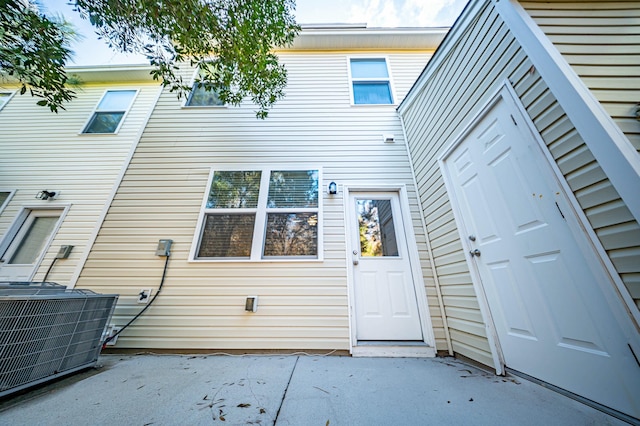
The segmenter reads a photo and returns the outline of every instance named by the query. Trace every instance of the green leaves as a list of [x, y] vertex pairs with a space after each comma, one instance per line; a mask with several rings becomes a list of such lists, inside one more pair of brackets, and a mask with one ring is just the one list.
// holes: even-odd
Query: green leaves
[[46, 18], [31, 2], [18, 0], [4, 0], [0, 5], [0, 75], [16, 79], [21, 83], [20, 94], [25, 94], [28, 89], [31, 95], [42, 98], [36, 105], [47, 106], [55, 112], [63, 108], [63, 103], [75, 97], [74, 92], [67, 85], [68, 81], [64, 69], [65, 64], [72, 54], [67, 44], [75, 35], [67, 23], [61, 20]]
[[[191, 87], [178, 72], [180, 63], [188, 63], [201, 69], [199, 80], [215, 90], [226, 105], [238, 105], [247, 97], [257, 106], [256, 117], [265, 118], [273, 104], [283, 97], [287, 79], [287, 72], [272, 52], [274, 48], [290, 45], [300, 29], [294, 20], [295, 0], [71, 0], [75, 10], [94, 25], [99, 36], [106, 40], [111, 47], [122, 52], [133, 52], [145, 54], [154, 69], [150, 75], [179, 96], [186, 96]], [[74, 35], [69, 25], [62, 20], [46, 17], [28, 0], [3, 0], [0, 4], [0, 74], [13, 77], [22, 83], [21, 91], [43, 99], [36, 103], [56, 111], [75, 96], [70, 87], [74, 81], [66, 76], [64, 66], [72, 54], [68, 46]]]
[[201, 69], [198, 81], [216, 90], [221, 100], [227, 105], [239, 105], [247, 96], [257, 105], [256, 117], [265, 118], [270, 107], [284, 95], [287, 73], [272, 52], [274, 48], [291, 44], [299, 30], [292, 14], [295, 8], [295, 0], [175, 0], [171, 1], [143, 0], [75, 0], [75, 8], [96, 26], [98, 34], [109, 42], [112, 47], [123, 52], [137, 52], [145, 54], [154, 68], [152, 76], [179, 96], [186, 96], [191, 87], [178, 72], [178, 64], [184, 61]]

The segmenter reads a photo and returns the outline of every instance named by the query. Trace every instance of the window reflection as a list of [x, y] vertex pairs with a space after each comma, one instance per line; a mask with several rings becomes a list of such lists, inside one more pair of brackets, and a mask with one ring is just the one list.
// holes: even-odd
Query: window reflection
[[358, 216], [360, 240], [361, 251], [361, 255], [366, 257], [377, 256], [399, 256], [391, 203], [391, 200], [373, 200], [359, 199], [355, 201]]

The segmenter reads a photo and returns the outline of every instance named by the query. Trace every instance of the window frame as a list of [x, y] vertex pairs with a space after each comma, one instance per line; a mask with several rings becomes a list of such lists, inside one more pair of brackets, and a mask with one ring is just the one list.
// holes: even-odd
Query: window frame
[[7, 207], [17, 190], [13, 189], [8, 189], [0, 188], [0, 193], [8, 193], [8, 195], [4, 202], [0, 203], [0, 214], [2, 214], [3, 210]]
[[[393, 81], [393, 78], [389, 64], [389, 57], [385, 55], [349, 55], [347, 59], [349, 87], [350, 100], [351, 106], [363, 106], [370, 107], [393, 106], [397, 105]], [[386, 82], [389, 86], [389, 90], [391, 98], [391, 103], [378, 104], [362, 103], [356, 103], [354, 95], [354, 82]], [[352, 73], [352, 60], [384, 60], [388, 77], [384, 78], [353, 78]]]
[[6, 90], [0, 90], [0, 94], [7, 94], [6, 100], [4, 103], [0, 104], [0, 111], [6, 106], [13, 97], [15, 95], [16, 91]]
[[[115, 89], [111, 88], [105, 90], [99, 100], [95, 105], [89, 117], [85, 122], [79, 134], [82, 135], [114, 135], [118, 134], [130, 111], [139, 93], [139, 89], [129, 88], [119, 88]], [[86, 132], [87, 129], [92, 122], [96, 113], [105, 112], [119, 112], [122, 111], [123, 115], [114, 131], [106, 133]], [[128, 106], [124, 111], [120, 110], [98, 110], [99, 106], [105, 98], [109, 92], [123, 92], [121, 91], [131, 92], [135, 92]]]
[[186, 96], [184, 102], [183, 100], [182, 108], [227, 108], [228, 106], [224, 103], [217, 105], [190, 105], [189, 102], [191, 100], [195, 84], [196, 84], [196, 79], [199, 74], [199, 68], [196, 68], [191, 78], [190, 82], [191, 90], [188, 96]]
[[[323, 232], [323, 174], [321, 166], [308, 164], [294, 165], [259, 165], [238, 164], [240, 165], [221, 165], [211, 167], [207, 180], [189, 255], [188, 262], [212, 262], [216, 263], [223, 262], [258, 263], [281, 262], [318, 262], [324, 260]], [[221, 213], [230, 212], [239, 213], [239, 209], [206, 209], [214, 173], [226, 171], [261, 171], [261, 178], [257, 208], [242, 208], [243, 212], [250, 213], [255, 212], [255, 217], [251, 250], [249, 258], [228, 257], [212, 258], [197, 258], [207, 213]], [[294, 213], [317, 212], [318, 219], [317, 230], [317, 253], [316, 257], [304, 256], [264, 256], [268, 214], [273, 212], [286, 213]], [[289, 208], [271, 208], [267, 207], [270, 177], [272, 171], [308, 171], [315, 170], [318, 174], [318, 208], [293, 207]]]

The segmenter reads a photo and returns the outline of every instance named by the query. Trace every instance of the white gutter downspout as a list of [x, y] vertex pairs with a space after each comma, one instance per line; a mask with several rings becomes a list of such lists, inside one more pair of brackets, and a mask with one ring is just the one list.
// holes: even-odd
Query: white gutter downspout
[[74, 288], [84, 267], [108, 212], [129, 166], [148, 123], [160, 97], [164, 89], [160, 86], [155, 99], [150, 106], [147, 116], [143, 121], [133, 144], [114, 183], [111, 191], [99, 216], [94, 229], [88, 241], [84, 251], [74, 273], [69, 281], [67, 288], [71, 289]]

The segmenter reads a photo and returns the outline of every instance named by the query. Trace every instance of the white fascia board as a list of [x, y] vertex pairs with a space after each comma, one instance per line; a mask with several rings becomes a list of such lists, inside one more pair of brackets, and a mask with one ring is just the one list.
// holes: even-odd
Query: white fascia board
[[524, 9], [516, 0], [492, 0], [496, 9], [522, 47], [581, 136], [636, 220], [640, 223], [640, 197], [637, 192], [640, 187], [640, 155], [631, 144], [626, 136], [619, 128], [557, 49]]

